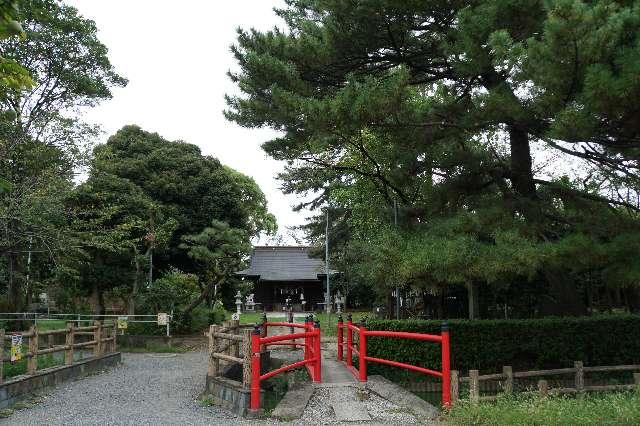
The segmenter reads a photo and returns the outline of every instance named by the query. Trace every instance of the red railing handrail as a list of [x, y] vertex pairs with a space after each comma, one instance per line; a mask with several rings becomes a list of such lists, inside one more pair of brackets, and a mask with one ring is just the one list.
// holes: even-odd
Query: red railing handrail
[[359, 331], [360, 329], [360, 327], [359, 327], [354, 324], [347, 322], [345, 326], [347, 328], [352, 330], [353, 331]]
[[[433, 334], [383, 330], [367, 330], [364, 325], [358, 326], [353, 324], [349, 315], [348, 322], [344, 323], [341, 317], [338, 321], [338, 360], [343, 361], [342, 349], [346, 346], [347, 352], [345, 362], [348, 369], [362, 382], [367, 382], [367, 361], [398, 367], [442, 378], [442, 401], [444, 406], [450, 406], [450, 343], [448, 326], [445, 322], [439, 335]], [[441, 370], [439, 371], [397, 361], [367, 356], [367, 337], [380, 337], [399, 338], [422, 341], [434, 342], [441, 345]], [[354, 354], [359, 360], [358, 370], [352, 366], [352, 358]], [[353, 332], [358, 333], [359, 341], [357, 348], [353, 343]], [[346, 344], [343, 341], [343, 328], [347, 334]]]
[[298, 323], [280, 322], [268, 322], [263, 324], [263, 325], [268, 326], [291, 327], [289, 328], [300, 328], [307, 329], [308, 327], [307, 325]]
[[[305, 366], [315, 384], [321, 382], [321, 365], [320, 334], [319, 322], [313, 323], [308, 316], [304, 324], [285, 322], [267, 322], [265, 317], [261, 328], [257, 325], [251, 337], [252, 358], [251, 363], [250, 410], [255, 412], [260, 409], [260, 382], [268, 379], [280, 373], [303, 366]], [[278, 345], [299, 347], [303, 348], [304, 359], [281, 367], [261, 375], [261, 352], [265, 347], [272, 345]], [[277, 326], [304, 329], [304, 332], [292, 333], [271, 336], [267, 336], [267, 326]], [[304, 343], [296, 343], [294, 339], [304, 339]]]
[[375, 357], [365, 356], [364, 360], [388, 365], [402, 368], [423, 373], [437, 377], [442, 378], [442, 372], [421, 367], [417, 366], [396, 361], [389, 360]]
[[273, 342], [277, 342], [287, 340], [291, 340], [315, 336], [316, 332], [312, 331], [310, 332], [292, 333], [288, 334], [278, 335], [269, 336], [260, 338], [260, 344], [267, 345]]
[[428, 334], [422, 333], [404, 332], [381, 330], [368, 330], [364, 333], [368, 336], [379, 337], [406, 338], [405, 339], [439, 342], [443, 341], [441, 335]]
[[306, 359], [308, 360], [303, 360], [290, 364], [284, 366], [266, 373], [260, 376], [260, 381], [265, 380], [274, 376], [282, 372], [290, 370], [310, 363], [315, 362], [315, 359]]

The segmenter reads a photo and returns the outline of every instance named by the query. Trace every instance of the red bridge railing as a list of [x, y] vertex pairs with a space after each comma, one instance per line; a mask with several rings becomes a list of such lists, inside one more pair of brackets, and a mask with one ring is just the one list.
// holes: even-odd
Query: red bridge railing
[[[283, 372], [300, 367], [305, 366], [313, 382], [321, 383], [321, 365], [320, 326], [318, 320], [314, 323], [312, 317], [308, 316], [304, 324], [289, 322], [263, 322], [261, 326], [256, 325], [252, 335], [251, 386], [250, 410], [260, 410], [260, 388], [261, 382]], [[268, 372], [261, 375], [261, 353], [266, 347], [276, 345], [299, 347], [303, 348], [303, 359]], [[290, 327], [291, 330], [298, 329], [305, 330], [300, 332], [291, 332], [287, 334], [267, 336], [268, 327]], [[301, 339], [302, 343], [298, 343], [296, 339]]]
[[[345, 325], [340, 317], [338, 321], [338, 345], [337, 360], [345, 362], [348, 369], [361, 382], [367, 382], [367, 362], [373, 362], [402, 368], [441, 378], [442, 382], [442, 404], [447, 407], [451, 406], [450, 383], [450, 338], [447, 322], [443, 323], [440, 335], [418, 333], [377, 330], [367, 330], [364, 325], [354, 325], [350, 314]], [[439, 343], [441, 347], [441, 370], [434, 370], [397, 361], [367, 356], [367, 337], [383, 337], [407, 339]], [[354, 354], [358, 359], [358, 368], [353, 367], [353, 360]], [[353, 337], [355, 332], [358, 337], [358, 344], [354, 346]], [[346, 331], [346, 346], [344, 340], [344, 331]], [[347, 355], [343, 357], [345, 345]]]

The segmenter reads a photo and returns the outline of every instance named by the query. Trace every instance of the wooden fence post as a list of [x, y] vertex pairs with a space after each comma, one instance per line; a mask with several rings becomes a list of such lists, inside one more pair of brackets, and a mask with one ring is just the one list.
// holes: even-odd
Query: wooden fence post
[[65, 345], [66, 343], [65, 358], [65, 365], [72, 365], [74, 360], [74, 347], [73, 347], [75, 339], [74, 334], [75, 336], [75, 327], [74, 322], [67, 322], [66, 338]]
[[505, 376], [504, 389], [504, 393], [507, 394], [511, 394], [513, 391], [513, 371], [511, 366], [503, 366], [503, 375]]
[[252, 342], [251, 340], [252, 332], [251, 328], [242, 330], [243, 339], [242, 343], [243, 361], [243, 368], [242, 385], [244, 389], [249, 389], [250, 387], [252, 376], [251, 371], [252, 355]]
[[93, 348], [93, 353], [94, 357], [98, 357], [101, 356], [101, 350], [102, 344], [101, 340], [102, 336], [102, 329], [101, 325], [102, 325], [101, 321], [97, 320], [94, 320], [94, 326], [97, 328], [94, 330], [94, 334], [93, 338], [95, 342], [95, 344]]
[[113, 336], [113, 352], [117, 352], [117, 336], [118, 332], [117, 325], [117, 320], [114, 319], [113, 322], [112, 330]]
[[638, 391], [640, 391], [640, 373], [633, 373], [634, 382]]
[[574, 361], [574, 368], [576, 369], [575, 376], [575, 386], [578, 396], [584, 396], [584, 376], [583, 361]]
[[30, 327], [29, 332], [29, 336], [28, 349], [31, 355], [28, 359], [27, 364], [27, 373], [30, 375], [36, 374], [37, 368], [38, 334], [37, 328], [35, 325]]
[[479, 370], [469, 370], [470, 386], [470, 399], [472, 403], [478, 403], [480, 394], [479, 385]]
[[451, 374], [450, 378], [451, 382], [451, 402], [452, 404], [458, 401], [459, 399], [459, 372], [456, 370], [451, 370], [450, 374]]
[[538, 383], [538, 388], [539, 392], [542, 397], [547, 397], [548, 395], [549, 390], [548, 387], [548, 382], [545, 380], [539, 380]]
[[213, 358], [212, 354], [217, 351], [217, 338], [212, 334], [217, 332], [219, 327], [215, 325], [210, 325], [209, 334], [209, 354], [208, 375], [214, 377], [218, 375], [219, 367], [219, 359]]
[[4, 349], [5, 331], [4, 329], [0, 329], [0, 384], [3, 383], [3, 377], [4, 371], [3, 373], [4, 355]]
[[[232, 355], [239, 359], [240, 355], [240, 342], [234, 340], [233, 345], [233, 350], [234, 348]], [[239, 325], [240, 321], [238, 320], [232, 320], [231, 322], [233, 327], [232, 334], [239, 335], [240, 335], [240, 329]]]

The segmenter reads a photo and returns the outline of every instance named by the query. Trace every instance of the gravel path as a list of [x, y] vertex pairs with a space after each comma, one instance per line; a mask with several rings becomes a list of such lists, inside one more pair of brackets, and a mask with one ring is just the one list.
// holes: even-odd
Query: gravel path
[[[196, 400], [204, 388], [207, 354], [202, 351], [179, 354], [123, 354], [123, 363], [117, 367], [99, 374], [58, 386], [33, 407], [18, 411], [6, 419], [0, 419], [0, 425], [138, 425], [175, 425], [179, 424], [198, 425], [330, 425], [338, 424], [330, 404], [335, 401], [359, 400], [364, 402], [373, 421], [364, 424], [416, 424], [417, 419], [394, 404], [374, 394], [363, 395], [361, 390], [351, 386], [333, 389], [321, 388], [316, 389], [301, 419], [285, 423], [274, 420], [244, 420], [225, 410], [214, 407], [203, 407]], [[278, 357], [295, 356], [294, 352], [281, 352]]]
[[0, 424], [25, 425], [173, 425], [179, 424], [200, 425], [218, 424], [222, 425], [243, 423], [229, 412], [212, 407], [201, 407], [196, 400], [203, 388], [206, 371], [206, 354], [202, 352], [191, 352], [183, 354], [123, 354], [123, 364], [111, 370], [79, 380], [65, 383], [54, 390], [39, 404], [32, 408], [18, 411], [8, 418], [0, 420]]

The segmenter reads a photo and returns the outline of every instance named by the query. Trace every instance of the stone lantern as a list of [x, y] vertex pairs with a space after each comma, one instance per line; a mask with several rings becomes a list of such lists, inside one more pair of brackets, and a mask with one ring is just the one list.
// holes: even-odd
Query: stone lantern
[[303, 312], [307, 311], [305, 310], [306, 300], [304, 299], [304, 295], [302, 292], [300, 295], [300, 302], [302, 306], [302, 312]]
[[235, 302], [237, 309], [237, 314], [239, 315], [241, 314], [242, 298], [240, 291], [238, 291], [235, 297]]

